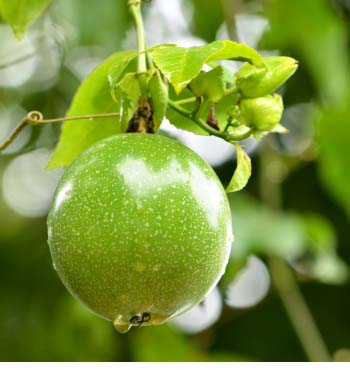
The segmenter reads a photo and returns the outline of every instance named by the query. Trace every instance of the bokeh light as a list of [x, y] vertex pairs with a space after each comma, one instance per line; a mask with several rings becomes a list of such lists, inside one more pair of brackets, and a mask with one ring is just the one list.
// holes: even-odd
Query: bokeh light
[[43, 217], [48, 211], [53, 193], [62, 174], [61, 170], [46, 172], [44, 169], [52, 152], [46, 149], [37, 149], [37, 150], [24, 154], [18, 156], [9, 163], [4, 171], [2, 185], [3, 196], [6, 203], [9, 207], [19, 214], [26, 217]]
[[172, 320], [169, 324], [173, 325], [182, 331], [187, 333], [192, 334], [198, 333], [206, 329], [212, 325], [220, 318], [222, 310], [222, 300], [221, 295], [217, 287], [206, 297], [205, 300], [180, 316]]
[[245, 267], [240, 271], [238, 273], [234, 280], [229, 284], [227, 288], [225, 301], [228, 306], [235, 308], [248, 308], [257, 304], [265, 297], [269, 290], [270, 284], [270, 276], [267, 268], [263, 261], [255, 256], [250, 256]]
[[10, 28], [6, 25], [0, 24], [0, 37], [1, 41], [0, 56], [0, 64], [3, 68], [0, 68], [0, 87], [18, 87], [22, 85], [31, 78], [35, 71], [37, 63], [37, 59], [35, 56], [35, 48], [29, 37], [26, 36], [21, 43], [16, 42], [15, 38]]
[[[26, 113], [24, 109], [17, 105], [11, 105], [6, 107], [0, 103], [0, 123], [1, 127], [0, 134], [0, 142], [3, 142], [5, 139], [15, 127], [18, 123], [25, 115]], [[10, 154], [15, 153], [22, 149], [27, 143], [29, 141], [32, 129], [28, 126], [20, 133], [16, 139], [7, 149], [3, 151], [3, 154]]]

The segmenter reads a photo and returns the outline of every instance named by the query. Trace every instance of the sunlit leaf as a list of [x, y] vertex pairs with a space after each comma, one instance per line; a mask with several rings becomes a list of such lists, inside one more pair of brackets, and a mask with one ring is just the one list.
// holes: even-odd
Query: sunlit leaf
[[225, 59], [229, 59], [247, 61], [258, 65], [262, 65], [262, 58], [254, 49], [242, 44], [227, 40], [220, 40], [207, 45], [185, 48], [169, 45], [160, 45], [152, 49], [152, 54], [154, 62], [174, 87], [178, 94], [199, 74], [205, 64], [216, 61]]
[[184, 48], [176, 46], [161, 45], [153, 51], [152, 55], [155, 63], [161, 71], [174, 87], [176, 92], [180, 93], [190, 82], [194, 78], [199, 74], [203, 66], [211, 54], [220, 49], [218, 45], [209, 44], [204, 46], [197, 46], [189, 48]]
[[[75, 96], [72, 104], [66, 116], [86, 115], [119, 112], [119, 106], [112, 98], [110, 82], [108, 78], [110, 70], [117, 67], [124, 70], [124, 68], [136, 55], [136, 51], [124, 51], [113, 55], [96, 68], [82, 83]], [[47, 167], [50, 170], [59, 167], [66, 167], [83, 151], [100, 139], [122, 132], [119, 118], [98, 118], [100, 119], [73, 121], [67, 121], [63, 126], [61, 137], [59, 142]]]
[[235, 144], [237, 161], [237, 166], [232, 178], [226, 190], [229, 193], [238, 191], [244, 188], [247, 184], [251, 175], [252, 170], [250, 158], [244, 150], [239, 144]]
[[205, 63], [208, 63], [215, 61], [224, 60], [230, 60], [243, 61], [248, 62], [257, 66], [263, 67], [264, 63], [263, 59], [259, 53], [254, 49], [242, 43], [235, 42], [230, 40], [218, 40], [208, 45], [217, 46], [217, 49], [211, 53]]
[[0, 0], [0, 12], [4, 20], [11, 26], [14, 33], [17, 38], [20, 39], [22, 38], [28, 25], [38, 18], [50, 2], [52, 0]]

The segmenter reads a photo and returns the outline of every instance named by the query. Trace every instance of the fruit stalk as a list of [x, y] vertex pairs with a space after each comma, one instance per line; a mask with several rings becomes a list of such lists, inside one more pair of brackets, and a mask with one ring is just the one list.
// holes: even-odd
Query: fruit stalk
[[137, 36], [137, 46], [139, 54], [138, 57], [138, 66], [137, 70], [139, 74], [139, 80], [142, 93], [146, 98], [147, 94], [147, 85], [145, 73], [147, 72], [147, 68], [145, 48], [146, 43], [144, 26], [143, 21], [141, 10], [141, 6], [142, 2], [141, 0], [129, 0], [129, 7], [134, 23]]

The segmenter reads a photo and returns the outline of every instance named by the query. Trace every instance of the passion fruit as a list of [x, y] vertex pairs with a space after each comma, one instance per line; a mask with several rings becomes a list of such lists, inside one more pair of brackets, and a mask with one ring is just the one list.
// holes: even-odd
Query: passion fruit
[[127, 331], [132, 325], [159, 324], [184, 312], [200, 302], [213, 289], [224, 272], [230, 252], [233, 237], [230, 210], [225, 191], [212, 168], [195, 153], [175, 140], [157, 135], [132, 133], [115, 136], [96, 143], [77, 158], [62, 177], [54, 196], [48, 218], [48, 240], [55, 268], [63, 282], [72, 295], [97, 314], [113, 322], [116, 328], [122, 332]]

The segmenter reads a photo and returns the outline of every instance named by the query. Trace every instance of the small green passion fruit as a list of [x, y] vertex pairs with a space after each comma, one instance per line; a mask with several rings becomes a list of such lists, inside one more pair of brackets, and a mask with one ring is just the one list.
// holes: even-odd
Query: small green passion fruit
[[157, 135], [139, 134], [122, 134], [101, 141], [91, 147], [77, 158], [61, 179], [52, 202], [48, 218], [48, 240], [55, 268], [68, 290], [80, 301], [97, 314], [113, 322], [118, 331], [124, 332], [134, 325], [160, 324], [182, 313], [202, 301], [216, 284], [224, 272], [228, 260], [233, 239], [229, 204], [224, 189], [211, 167], [194, 152], [174, 140]]

